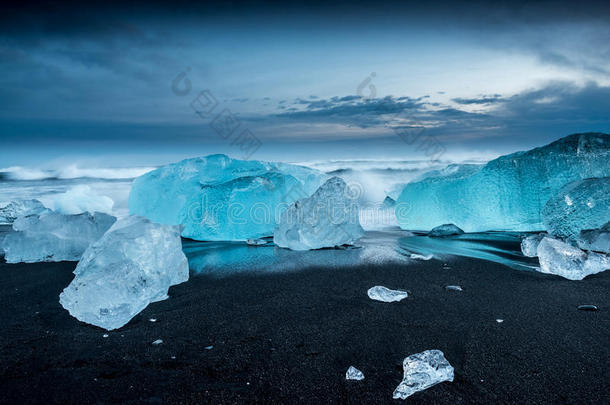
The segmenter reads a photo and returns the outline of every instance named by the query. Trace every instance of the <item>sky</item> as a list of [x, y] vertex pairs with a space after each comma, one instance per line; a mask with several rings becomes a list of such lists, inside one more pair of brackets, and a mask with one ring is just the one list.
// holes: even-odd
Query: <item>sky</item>
[[51, 166], [68, 162], [123, 166], [159, 164], [199, 155], [225, 153], [237, 158], [294, 161], [353, 159], [391, 160], [426, 159], [448, 160], [484, 159], [541, 145], [577, 132], [610, 132], [610, 5], [606, 2], [437, 2], [422, 6], [421, 2], [297, 2], [211, 2], [195, 5], [178, 0], [167, 4], [128, 2], [25, 2], [7, 8], [0, 18], [0, 167], [19, 165]]

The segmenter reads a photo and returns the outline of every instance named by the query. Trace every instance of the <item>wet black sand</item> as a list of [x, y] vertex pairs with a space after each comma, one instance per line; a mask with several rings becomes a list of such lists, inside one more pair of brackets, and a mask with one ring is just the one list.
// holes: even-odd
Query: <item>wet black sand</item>
[[[440, 349], [455, 368], [455, 382], [437, 385], [408, 399], [408, 403], [610, 403], [610, 306], [610, 271], [577, 282], [535, 273], [514, 270], [504, 266], [475, 259], [455, 258], [447, 269], [436, 259], [411, 265], [366, 266], [339, 270], [313, 269], [276, 275], [237, 275], [220, 279], [193, 274], [188, 282], [170, 289], [171, 299], [151, 305], [127, 325], [103, 338], [104, 330], [75, 321], [58, 303], [58, 294], [72, 280], [73, 263], [0, 264], [0, 390], [2, 403], [264, 403], [399, 403], [391, 395], [401, 378], [403, 357], [427, 349]], [[408, 290], [412, 296], [399, 303], [380, 303], [369, 300], [365, 290], [376, 284]], [[352, 364], [364, 372], [366, 379], [359, 382], [345, 381], [345, 370]], [[578, 311], [578, 304], [598, 304], [599, 312]], [[445, 291], [445, 284], [461, 284], [463, 292]], [[160, 338], [164, 344], [150, 344]]]

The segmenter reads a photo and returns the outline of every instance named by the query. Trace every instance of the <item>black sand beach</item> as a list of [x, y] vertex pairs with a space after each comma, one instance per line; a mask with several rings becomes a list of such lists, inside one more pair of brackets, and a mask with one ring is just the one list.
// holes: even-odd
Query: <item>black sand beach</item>
[[[273, 275], [237, 275], [221, 278], [193, 274], [188, 282], [171, 288], [169, 300], [152, 304], [120, 330], [110, 332], [76, 321], [58, 304], [58, 295], [71, 279], [75, 263], [0, 264], [1, 330], [0, 390], [2, 403], [396, 403], [391, 394], [402, 378], [402, 360], [408, 355], [428, 349], [440, 349], [455, 368], [455, 382], [437, 385], [408, 399], [408, 403], [610, 403], [609, 339], [610, 333], [610, 271], [578, 281], [518, 270], [476, 259], [456, 258], [445, 265], [436, 260], [408, 265], [367, 266], [334, 270], [320, 268]], [[410, 291], [410, 298], [398, 303], [381, 303], [368, 299], [366, 290], [375, 284]], [[345, 380], [345, 372], [351, 364], [363, 371], [366, 378], [361, 382]], [[595, 313], [577, 310], [579, 304], [596, 304], [601, 309]], [[446, 284], [462, 285], [462, 292], [444, 290]], [[163, 344], [151, 344], [161, 338]]]

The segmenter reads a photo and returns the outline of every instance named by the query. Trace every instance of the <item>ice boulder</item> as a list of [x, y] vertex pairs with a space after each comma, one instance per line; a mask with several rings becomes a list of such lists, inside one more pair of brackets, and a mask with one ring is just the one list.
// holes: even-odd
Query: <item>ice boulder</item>
[[588, 275], [598, 273], [610, 269], [610, 257], [604, 254], [591, 252], [585, 252], [578, 248], [559, 240], [547, 237], [544, 237], [538, 246], [537, 251], [540, 263], [540, 271], [544, 273], [555, 274], [571, 280], [581, 280]]
[[582, 230], [578, 236], [577, 243], [580, 248], [584, 250], [601, 252], [610, 253], [610, 222], [608, 222], [600, 229]]
[[594, 177], [606, 177], [610, 175], [610, 134], [589, 133], [571, 135], [545, 146], [524, 152], [519, 152], [497, 158], [482, 166], [464, 165], [453, 169], [432, 172], [405, 186], [397, 201], [397, 205], [404, 204], [411, 206], [408, 211], [396, 212], [399, 224], [404, 229], [428, 230], [441, 223], [457, 223], [467, 232], [494, 230], [543, 231], [542, 210], [548, 200], [569, 182]]
[[544, 233], [540, 233], [538, 234], [530, 235], [525, 238], [521, 241], [521, 250], [525, 257], [537, 257], [537, 249], [540, 242], [543, 238], [548, 235]]
[[74, 271], [75, 277], [60, 295], [60, 304], [78, 320], [110, 330], [119, 328], [127, 323], [150, 303], [166, 299], [169, 287], [187, 281], [189, 276], [188, 262], [181, 248], [180, 227], [157, 224], [139, 216], [129, 216], [120, 219], [97, 241], [86, 250]]
[[364, 379], [365, 378], [363, 373], [359, 370], [353, 366], [350, 366], [346, 372], [346, 380], [355, 380], [359, 381]]
[[428, 236], [433, 237], [442, 237], [446, 236], [459, 235], [465, 233], [462, 229], [453, 224], [443, 224], [432, 229], [428, 234]]
[[5, 258], [8, 263], [30, 262], [78, 261], [89, 245], [99, 239], [111, 226], [116, 221], [115, 217], [101, 213], [86, 213], [75, 215], [66, 215], [50, 211], [46, 211], [39, 215], [20, 217], [13, 223], [13, 231], [7, 234], [3, 241], [3, 248], [5, 252]]
[[332, 177], [321, 186], [312, 196], [298, 200], [282, 213], [278, 224], [274, 231], [274, 243], [279, 246], [295, 250], [308, 250], [352, 244], [365, 234], [359, 222], [359, 214], [357, 201], [351, 196], [349, 188], [341, 178]]
[[18, 217], [34, 215], [38, 215], [48, 210], [40, 201], [34, 199], [32, 200], [23, 200], [13, 201], [0, 209], [0, 224], [12, 224]]
[[110, 197], [98, 195], [89, 185], [78, 185], [71, 188], [64, 193], [58, 194], [54, 196], [52, 203], [54, 211], [64, 214], [77, 214], [85, 212], [100, 212], [108, 214], [112, 214], [114, 202]]
[[560, 189], [545, 205], [542, 214], [544, 224], [548, 232], [557, 237], [573, 239], [578, 236], [581, 230], [601, 228], [610, 218], [610, 176], [601, 178], [592, 178], [571, 182]]
[[438, 350], [426, 350], [426, 351], [408, 356], [403, 360], [403, 368], [404, 372], [402, 381], [395, 390], [393, 394], [393, 399], [405, 399], [415, 393], [426, 389], [432, 386], [445, 381], [453, 382], [454, 376], [454, 369], [446, 359], [442, 351]]
[[212, 155], [205, 157], [188, 159], [156, 169], [139, 177], [134, 181], [129, 198], [129, 213], [146, 217], [157, 223], [172, 225], [180, 224], [184, 225], [182, 236], [197, 240], [244, 240], [270, 236], [282, 212], [297, 199], [310, 196], [329, 177], [319, 171], [289, 164], [231, 159], [224, 155]]

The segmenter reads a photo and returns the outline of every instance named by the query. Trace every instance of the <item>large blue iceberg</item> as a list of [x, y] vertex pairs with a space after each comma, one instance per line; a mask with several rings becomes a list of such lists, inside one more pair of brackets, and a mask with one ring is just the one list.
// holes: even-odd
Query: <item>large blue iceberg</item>
[[406, 185], [397, 201], [397, 205], [410, 207], [396, 212], [399, 225], [404, 229], [428, 230], [440, 224], [454, 223], [468, 233], [489, 230], [507, 230], [534, 231], [544, 229], [542, 210], [548, 200], [569, 182], [589, 178], [610, 176], [610, 135], [598, 133], [586, 133], [568, 136], [545, 146], [524, 152], [519, 152], [497, 158], [482, 166], [472, 165], [451, 166], [446, 169], [429, 173]]
[[134, 182], [129, 199], [129, 210], [131, 214], [143, 216], [157, 223], [172, 225], [184, 225], [182, 236], [197, 240], [244, 240], [272, 235], [276, 224], [284, 210], [298, 199], [310, 196], [329, 177], [319, 171], [290, 164], [232, 159], [224, 155], [211, 155], [206, 157], [188, 159], [156, 169], [137, 178]]

